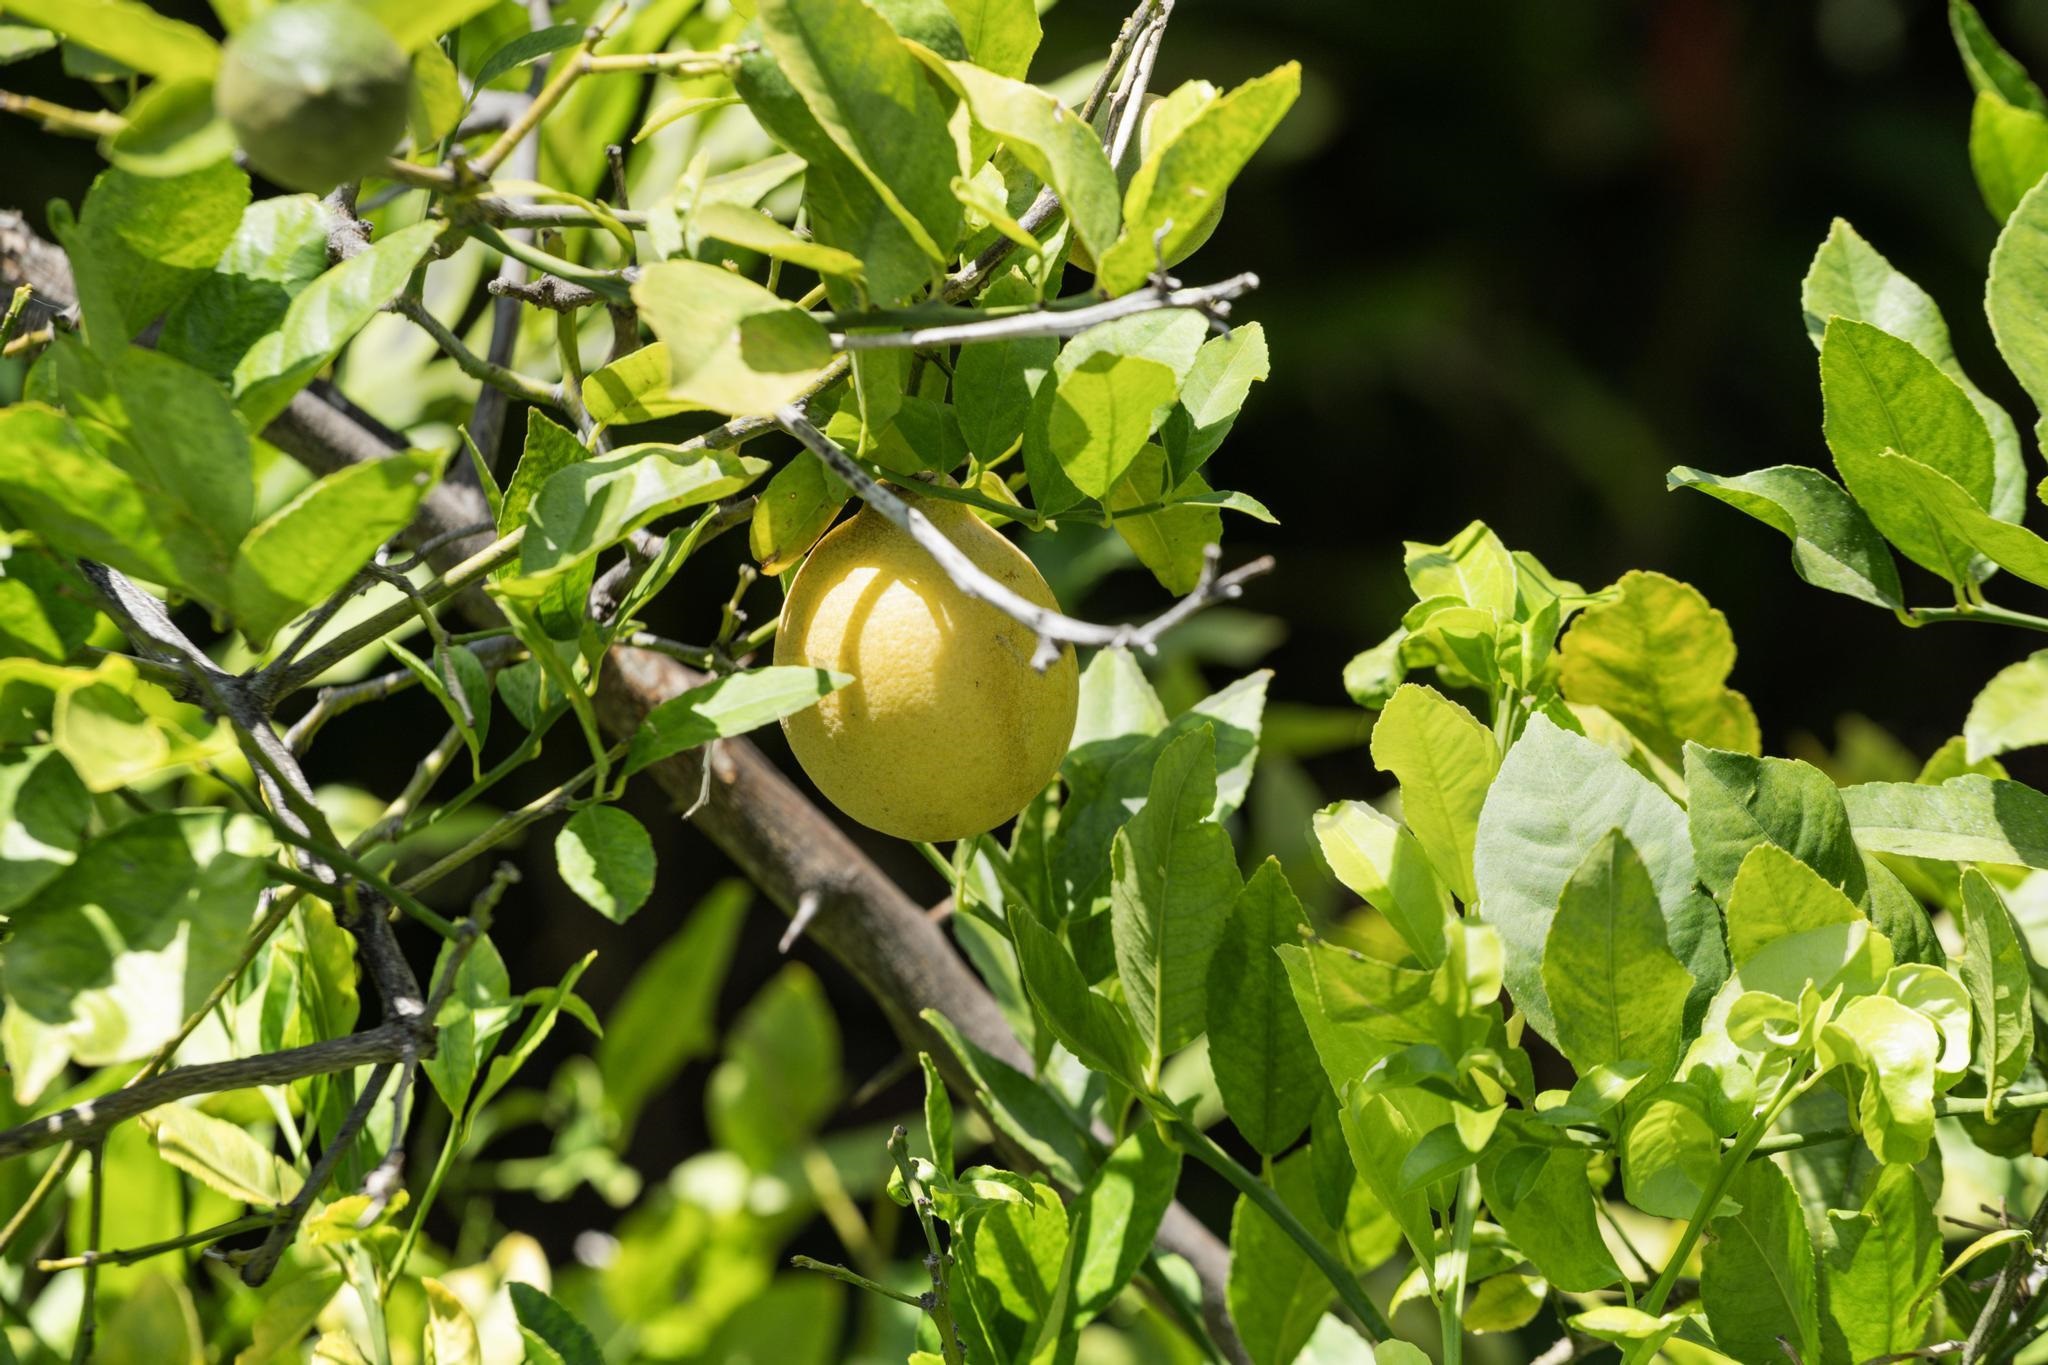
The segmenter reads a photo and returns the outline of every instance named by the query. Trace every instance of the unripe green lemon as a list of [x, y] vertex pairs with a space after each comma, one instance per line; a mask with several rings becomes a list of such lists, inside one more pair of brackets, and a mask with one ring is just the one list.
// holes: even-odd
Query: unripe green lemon
[[[824, 795], [854, 820], [895, 837], [933, 842], [963, 838], [989, 830], [1018, 813], [1057, 772], [1074, 729], [1079, 675], [1070, 645], [1042, 674], [1032, 667], [1036, 635], [1000, 610], [963, 594], [920, 546], [878, 513], [867, 507], [819, 541], [792, 583], [776, 639], [774, 662], [851, 673], [854, 682], [782, 722], [796, 759]], [[928, 498], [913, 500], [933, 524], [982, 570], [1036, 604], [1058, 608], [1050, 587], [1025, 555], [961, 504]]]
[[273, 6], [227, 42], [215, 86], [216, 108], [231, 126], [251, 165], [269, 179], [288, 188], [323, 193], [377, 168], [393, 148], [405, 127], [410, 63], [394, 39], [359, 5], [347, 0], [303, 0]]

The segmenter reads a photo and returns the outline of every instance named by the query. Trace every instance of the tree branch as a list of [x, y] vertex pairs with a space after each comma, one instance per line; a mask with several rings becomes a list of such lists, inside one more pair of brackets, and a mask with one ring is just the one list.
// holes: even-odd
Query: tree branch
[[1042, 671], [1058, 657], [1061, 643], [1155, 651], [1158, 638], [1175, 625], [1211, 603], [1241, 597], [1243, 582], [1275, 567], [1271, 556], [1263, 556], [1225, 574], [1217, 575], [1218, 548], [1209, 546], [1200, 577], [1192, 592], [1150, 622], [1104, 625], [1079, 620], [1032, 602], [979, 568], [914, 506], [871, 476], [861, 465], [792, 406], [777, 411], [776, 420], [839, 475], [866, 502], [925, 549], [961, 592], [996, 608], [1036, 632], [1038, 643], [1032, 665]]
[[90, 1140], [126, 1120], [188, 1096], [286, 1084], [316, 1076], [351, 1070], [359, 1066], [398, 1062], [404, 1054], [410, 1031], [404, 1026], [390, 1022], [341, 1038], [236, 1060], [170, 1069], [150, 1080], [56, 1112], [0, 1132], [0, 1161], [66, 1141]]

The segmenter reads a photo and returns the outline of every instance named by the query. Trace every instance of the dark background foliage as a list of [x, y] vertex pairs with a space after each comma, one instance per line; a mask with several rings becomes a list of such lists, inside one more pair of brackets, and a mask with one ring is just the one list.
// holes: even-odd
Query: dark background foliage
[[[1965, 149], [1971, 95], [1933, 0], [1684, 0], [1404, 5], [1352, 0], [1187, 0], [1175, 18], [1154, 88], [1197, 74], [1229, 84], [1297, 56], [1306, 68], [1301, 104], [1232, 193], [1222, 228], [1182, 272], [1193, 281], [1256, 269], [1265, 285], [1239, 308], [1266, 325], [1274, 366], [1210, 473], [1268, 503], [1281, 527], [1232, 521], [1230, 559], [1272, 550], [1281, 565], [1244, 603], [1285, 625], [1269, 654], [1276, 700], [1340, 707], [1343, 662], [1392, 628], [1405, 601], [1400, 541], [1443, 539], [1474, 517], [1589, 587], [1641, 566], [1690, 580], [1729, 616], [1742, 652], [1732, 681], [1754, 700], [1770, 753], [1833, 747], [1840, 717], [1867, 715], [1921, 756], [1957, 730], [1976, 686], [2032, 642], [1988, 629], [1904, 629], [1877, 611], [1797, 582], [1777, 535], [1703, 498], [1667, 495], [1663, 472], [1674, 463], [1733, 473], [1776, 463], [1825, 463], [1814, 355], [1800, 322], [1798, 281], [1834, 215], [1843, 216], [1941, 301], [1969, 373], [2017, 414], [2027, 406], [1993, 353], [1979, 302], [1995, 227], [1972, 186]], [[703, 890], [732, 869], [646, 786], [627, 799], [662, 844], [656, 900], [626, 927], [609, 926], [560, 886], [543, 826], [522, 853], [527, 880], [507, 905], [498, 935], [516, 983], [552, 982], [575, 955], [601, 950], [582, 990], [601, 1011]], [[314, 779], [394, 790], [444, 721], [417, 692], [335, 722], [315, 752]], [[78, 200], [98, 163], [91, 149], [12, 124], [0, 131], [7, 200], [33, 213], [50, 197]], [[702, 1064], [649, 1107], [632, 1155], [651, 1177], [702, 1144]], [[899, 1047], [874, 1006], [827, 959], [797, 946], [820, 970], [844, 1027], [854, 1083], [896, 1061]], [[1065, 0], [1047, 15], [1041, 79], [1097, 54], [1126, 9], [1118, 0]], [[502, 1212], [565, 1255], [576, 1232], [611, 1216], [587, 1189], [563, 1205], [508, 1204]], [[782, 917], [759, 905], [725, 991], [735, 1009], [775, 970]], [[743, 548], [733, 537], [696, 599], [675, 602], [663, 626], [682, 639], [707, 638]], [[2048, 9], [1992, 0], [1984, 16], [2024, 61], [2048, 62]], [[1309, 765], [1326, 799], [1375, 794], [1388, 786], [1356, 744]], [[1132, 572], [1112, 576], [1076, 606], [1101, 617], [1157, 602], [1157, 585]], [[60, 99], [73, 92], [50, 58], [9, 70], [10, 85]], [[915, 856], [873, 839], [876, 856], [931, 900], [944, 889]], [[906, 1080], [847, 1117], [877, 1120], [914, 1103]], [[1228, 1193], [1219, 1185], [1186, 1191], [1220, 1225]], [[1933, 582], [1906, 565], [1915, 600], [1938, 601]], [[2025, 608], [2027, 588], [1998, 581], [1992, 595]], [[537, 792], [565, 775], [542, 763], [525, 784]], [[758, 614], [775, 610], [775, 589], [761, 585], [749, 599]], [[806, 1249], [836, 1254], [822, 1224]], [[581, 761], [565, 734], [560, 763]], [[552, 1047], [584, 1045], [565, 1029]]]

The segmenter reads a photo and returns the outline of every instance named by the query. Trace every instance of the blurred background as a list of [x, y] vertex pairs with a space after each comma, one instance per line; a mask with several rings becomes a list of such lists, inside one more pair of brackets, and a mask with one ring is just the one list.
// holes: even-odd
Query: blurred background
[[[1769, 752], [1815, 757], [1846, 744], [1864, 776], [1904, 774], [1959, 726], [1976, 688], [2036, 642], [1987, 628], [1907, 630], [1875, 610], [1796, 580], [1782, 537], [1703, 497], [1667, 494], [1663, 472], [1678, 463], [1730, 474], [1778, 463], [1825, 464], [1814, 352], [1802, 328], [1798, 283], [1832, 216], [1843, 216], [1941, 302], [1968, 373], [2017, 415], [2029, 409], [1992, 350], [1980, 303], [1995, 226], [1972, 185], [1965, 148], [1971, 97], [1936, 0], [1587, 0], [1573, 5], [1491, 0], [1433, 6], [1336, 0], [1187, 0], [1175, 16], [1153, 88], [1198, 75], [1228, 85], [1295, 57], [1305, 65], [1301, 102], [1235, 188], [1215, 238], [1179, 272], [1194, 283], [1255, 269], [1265, 283], [1238, 311], [1265, 324], [1273, 366], [1208, 475], [1265, 501], [1282, 525], [1229, 522], [1226, 563], [1272, 551], [1280, 565], [1232, 611], [1207, 615], [1161, 656], [1159, 684], [1171, 707], [1256, 666], [1276, 669], [1269, 751], [1237, 842], [1244, 853], [1280, 852], [1308, 898], [1336, 904], [1302, 840], [1316, 804], [1385, 790], [1362, 746], [1369, 719], [1347, 703], [1338, 676], [1347, 658], [1386, 635], [1410, 599], [1401, 571], [1402, 540], [1442, 541], [1475, 517], [1588, 588], [1641, 566], [1690, 580], [1727, 614], [1742, 652], [1731, 682], [1754, 700]], [[662, 844], [655, 902], [624, 927], [590, 914], [557, 880], [545, 825], [519, 854], [527, 878], [502, 912], [499, 938], [516, 987], [552, 982], [587, 949], [600, 952], [581, 989], [601, 1012], [729, 864], [644, 785], [627, 799]], [[314, 779], [392, 792], [443, 718], [418, 691], [335, 722], [315, 752]], [[7, 199], [41, 224], [46, 199], [79, 199], [98, 163], [92, 149], [12, 122], [0, 131]], [[1038, 552], [1072, 610], [1098, 618], [1157, 609], [1159, 587], [1097, 543], [1065, 539]], [[627, 1155], [654, 1174], [704, 1146], [705, 1059], [648, 1102]], [[872, 1005], [828, 958], [799, 943], [839, 1018], [848, 1091], [897, 1064], [900, 1049]], [[617, 1216], [591, 1184], [501, 1200], [498, 1214], [564, 1260]], [[1121, 0], [1059, 0], [1032, 75], [1047, 81], [1099, 56], [1127, 9]], [[745, 919], [720, 1009], [727, 1018], [778, 971], [782, 918], [760, 903]], [[682, 640], [708, 639], [745, 546], [729, 537], [700, 597], [668, 604], [662, 630]], [[1987, 0], [1984, 17], [2018, 57], [2048, 69], [2048, 7]], [[882, 1084], [832, 1121], [842, 1127], [887, 1120], [915, 1105], [914, 1081]], [[943, 885], [910, 851], [875, 838], [869, 846], [917, 894], [937, 902]], [[566, 732], [506, 801], [548, 788], [582, 760]], [[67, 84], [52, 58], [9, 69], [10, 86], [62, 98]], [[1228, 1221], [1227, 1191], [1190, 1166], [1189, 1201], [1219, 1229]], [[541, 1155], [552, 1139], [545, 1125], [506, 1134], [495, 1156]], [[564, 1027], [524, 1079], [534, 1083], [586, 1040]], [[837, 1258], [838, 1240], [819, 1218], [789, 1248]], [[1997, 579], [1993, 600], [2038, 612], [2026, 586]], [[1903, 564], [1913, 601], [1938, 601], [1932, 581]], [[776, 609], [777, 589], [762, 583], [747, 599], [758, 619]]]

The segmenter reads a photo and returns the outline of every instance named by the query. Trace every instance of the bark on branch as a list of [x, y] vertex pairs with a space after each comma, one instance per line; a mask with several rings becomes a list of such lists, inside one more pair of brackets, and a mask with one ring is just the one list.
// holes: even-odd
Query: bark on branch
[[286, 1084], [316, 1076], [349, 1071], [355, 1067], [400, 1062], [408, 1048], [418, 1049], [418, 1031], [396, 1021], [344, 1037], [242, 1059], [171, 1069], [151, 1079], [0, 1132], [0, 1161], [66, 1141], [92, 1139], [125, 1120], [188, 1096]]

